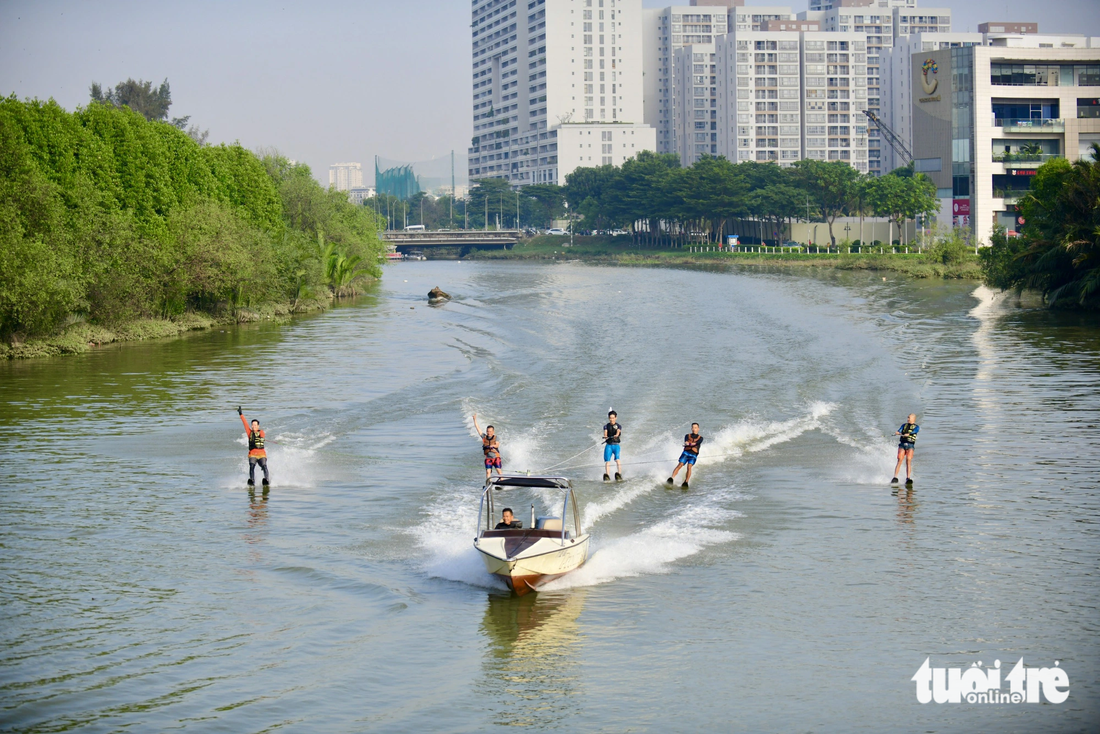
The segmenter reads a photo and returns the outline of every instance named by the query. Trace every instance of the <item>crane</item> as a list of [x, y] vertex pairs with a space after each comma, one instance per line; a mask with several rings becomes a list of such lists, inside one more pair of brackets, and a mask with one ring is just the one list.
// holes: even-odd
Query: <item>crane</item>
[[882, 134], [893, 149], [903, 160], [905, 165], [910, 164], [913, 160], [913, 154], [889, 127], [879, 119], [873, 111], [869, 110], [864, 110], [864, 114], [877, 126]]

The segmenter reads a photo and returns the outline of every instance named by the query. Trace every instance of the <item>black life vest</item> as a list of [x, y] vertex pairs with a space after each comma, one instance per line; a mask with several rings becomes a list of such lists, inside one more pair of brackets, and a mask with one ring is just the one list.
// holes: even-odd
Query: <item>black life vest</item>
[[903, 442], [914, 444], [916, 442], [917, 436], [913, 431], [918, 427], [917, 424], [906, 423], [902, 427], [900, 439]]
[[698, 455], [702, 440], [701, 434], [687, 434], [685, 437], [685, 443], [684, 450], [695, 455]]
[[249, 450], [263, 450], [265, 447], [265, 439], [260, 431], [249, 431]]

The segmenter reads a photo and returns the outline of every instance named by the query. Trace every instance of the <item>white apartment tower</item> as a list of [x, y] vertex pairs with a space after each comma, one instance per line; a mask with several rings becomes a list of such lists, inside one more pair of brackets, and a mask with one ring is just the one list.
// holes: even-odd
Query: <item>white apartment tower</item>
[[472, 0], [473, 136], [469, 154], [469, 175], [472, 180], [490, 177], [505, 178], [514, 186], [536, 183], [564, 183], [565, 177], [579, 165], [620, 164], [641, 150], [655, 149], [654, 129], [644, 124], [642, 82], [642, 0]]
[[846, 162], [860, 172], [868, 172], [868, 129], [863, 111], [867, 109], [866, 38], [865, 34], [815, 31], [735, 31], [716, 42], [718, 130], [717, 152], [732, 161], [776, 162], [783, 167], [803, 158]]
[[361, 163], [356, 162], [333, 163], [329, 170], [329, 186], [339, 191], [349, 191], [356, 188], [362, 188], [363, 184]]
[[[714, 39], [728, 32], [731, 7], [737, 0], [715, 0], [708, 4], [696, 4], [645, 10], [643, 18], [644, 76], [644, 120], [656, 129], [657, 150], [662, 153], [681, 152], [682, 141], [678, 141], [678, 129], [676, 124], [675, 95], [683, 93], [673, 81], [677, 51], [694, 46], [707, 46], [709, 50], [695, 52], [712, 54]], [[710, 88], [709, 98], [714, 96], [714, 82], [708, 79], [696, 84], [693, 78], [688, 87], [706, 86]]]
[[[912, 34], [947, 33], [951, 27], [951, 11], [947, 8], [918, 8], [915, 0], [826, 0], [819, 2], [810, 1], [810, 10], [799, 14], [799, 18], [819, 20], [822, 31], [864, 33], [867, 38], [867, 67], [868, 109], [881, 118], [892, 101], [882, 90], [882, 65], [884, 57], [898, 40]], [[872, 125], [869, 130], [869, 171], [874, 174], [888, 173], [892, 169], [889, 164], [892, 154], [887, 141], [881, 137], [878, 129]]]
[[717, 155], [717, 82], [714, 43], [701, 43], [679, 48], [674, 53], [672, 80], [673, 104], [673, 147], [669, 152], [677, 153], [683, 166], [691, 165], [705, 155]]

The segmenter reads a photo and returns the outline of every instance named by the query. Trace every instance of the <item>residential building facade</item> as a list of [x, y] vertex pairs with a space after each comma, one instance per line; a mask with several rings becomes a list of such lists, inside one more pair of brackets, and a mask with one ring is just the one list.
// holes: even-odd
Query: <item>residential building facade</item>
[[349, 191], [363, 186], [362, 167], [360, 163], [356, 162], [333, 163], [329, 169], [329, 186], [339, 191]]
[[691, 165], [703, 155], [718, 155], [717, 100], [717, 87], [714, 43], [691, 44], [677, 49], [674, 54], [673, 72], [671, 76], [673, 93], [673, 146], [671, 151], [678, 155], [683, 166]]
[[735, 31], [716, 43], [718, 134], [718, 153], [733, 161], [775, 162], [786, 167], [803, 158], [842, 161], [863, 173], [868, 172], [867, 123], [863, 111], [867, 109], [866, 65], [866, 38], [865, 34], [813, 31]]
[[[571, 126], [584, 124], [606, 144], [602, 136], [630, 129], [636, 150], [655, 149], [655, 134], [644, 126], [642, 80], [642, 0], [472, 0], [473, 132], [468, 168], [470, 180], [489, 177], [504, 178], [515, 186], [537, 183], [563, 183], [573, 161], [589, 157], [588, 147], [565, 151], [562, 145], [589, 145], [588, 136], [575, 135]], [[605, 156], [614, 159], [620, 148]]]
[[[709, 46], [712, 54], [714, 39], [728, 32], [733, 0], [715, 0], [714, 2], [645, 10], [643, 15], [644, 85], [644, 120], [655, 128], [658, 152], [666, 153], [675, 152], [679, 153], [684, 142], [678, 135], [675, 107], [676, 95], [684, 93], [674, 82], [676, 53], [681, 49], [696, 45]], [[713, 97], [714, 83], [694, 84], [688, 86], [709, 86]]]
[[[867, 109], [883, 118], [884, 108], [891, 103], [891, 98], [882, 92], [882, 65], [884, 57], [900, 39], [916, 33], [945, 33], [951, 30], [951, 9], [917, 7], [916, 3], [909, 0], [832, 0], [815, 9], [812, 2], [810, 11], [799, 14], [799, 18], [819, 20], [823, 31], [864, 33], [867, 38]], [[868, 130], [868, 171], [879, 176], [893, 169], [886, 163], [890, 157], [890, 147], [874, 125]]]

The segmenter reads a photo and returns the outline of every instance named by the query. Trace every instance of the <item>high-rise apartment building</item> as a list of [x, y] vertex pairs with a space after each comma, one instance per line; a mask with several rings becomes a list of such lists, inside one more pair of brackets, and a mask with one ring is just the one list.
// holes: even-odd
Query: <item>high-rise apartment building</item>
[[766, 25], [769, 21], [778, 20], [790, 20], [795, 18], [791, 8], [786, 6], [762, 6], [758, 5], [744, 6], [739, 5], [730, 9], [730, 30], [748, 31], [753, 30], [757, 31], [766, 30]]
[[642, 0], [472, 0], [473, 136], [469, 154], [470, 180], [491, 177], [504, 178], [514, 185], [537, 183], [562, 183], [580, 160], [584, 165], [619, 164], [640, 150], [652, 150], [657, 146], [653, 128], [644, 123], [642, 81]]
[[[644, 89], [644, 120], [656, 129], [657, 150], [663, 153], [680, 152], [685, 141], [676, 123], [675, 94], [683, 94], [683, 90], [676, 87], [673, 78], [677, 53], [681, 49], [693, 46], [710, 46], [710, 52], [700, 51], [695, 53], [713, 53], [714, 38], [729, 32], [729, 15], [736, 0], [714, 0], [708, 3], [697, 0], [690, 5], [643, 10]], [[699, 81], [693, 78], [688, 87], [709, 86], [710, 97], [714, 96], [714, 83], [710, 79]], [[694, 77], [704, 74], [689, 74]], [[688, 134], [693, 139], [694, 131]]]
[[361, 188], [363, 184], [361, 164], [357, 162], [333, 163], [329, 170], [329, 187], [341, 191], [349, 191], [354, 188]]
[[774, 162], [785, 166], [803, 158], [843, 161], [862, 172], [868, 172], [867, 122], [863, 112], [867, 107], [865, 34], [815, 31], [735, 31], [716, 42], [717, 100], [717, 152], [732, 161]]
[[[868, 109], [882, 118], [884, 105], [890, 104], [890, 99], [882, 93], [882, 58], [899, 38], [918, 33], [936, 33], [949, 32], [951, 27], [951, 9], [917, 7], [915, 0], [831, 0], [827, 2], [811, 3], [810, 10], [799, 14], [798, 18], [818, 20], [823, 31], [864, 33], [867, 37], [867, 69]], [[884, 163], [890, 156], [888, 144], [880, 135], [880, 131], [872, 125], [868, 139], [869, 171], [874, 174], [881, 174], [893, 169]]]
[[717, 140], [717, 85], [714, 43], [699, 43], [679, 48], [674, 53], [673, 72], [670, 78], [673, 95], [673, 148], [669, 151], [678, 155], [683, 166], [691, 165], [703, 155], [718, 155]]

